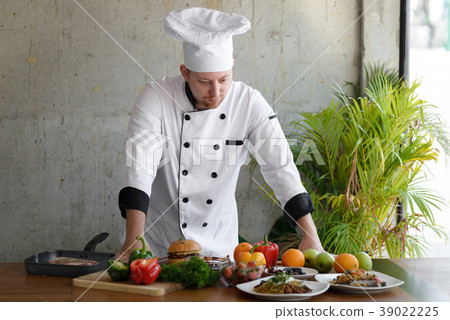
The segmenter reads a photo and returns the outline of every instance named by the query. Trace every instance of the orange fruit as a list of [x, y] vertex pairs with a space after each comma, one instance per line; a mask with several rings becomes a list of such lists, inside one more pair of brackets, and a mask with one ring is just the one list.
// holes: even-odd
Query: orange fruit
[[248, 252], [252, 249], [253, 245], [247, 242], [241, 242], [235, 247], [234, 254], [234, 259], [236, 262], [238, 254], [242, 252]]
[[266, 265], [266, 261], [264, 256], [263, 253], [259, 252], [255, 252], [251, 254], [250, 252], [240, 252], [237, 256], [235, 260], [236, 265], [237, 265], [242, 262], [246, 264], [247, 264], [251, 261], [252, 261], [258, 266]]
[[250, 252], [241, 252], [239, 253], [238, 253], [235, 259], [235, 262], [237, 266], [240, 262], [244, 262], [246, 265], [251, 260], [252, 254], [251, 256]]
[[300, 250], [292, 248], [287, 250], [286, 250], [282, 256], [281, 262], [282, 261], [282, 266], [297, 267], [303, 267], [305, 262], [305, 259], [303, 254]]
[[337, 273], [343, 273], [347, 270], [357, 270], [359, 267], [359, 263], [357, 259], [354, 255], [347, 253], [343, 253], [338, 255], [335, 259], [334, 264], [334, 268]]

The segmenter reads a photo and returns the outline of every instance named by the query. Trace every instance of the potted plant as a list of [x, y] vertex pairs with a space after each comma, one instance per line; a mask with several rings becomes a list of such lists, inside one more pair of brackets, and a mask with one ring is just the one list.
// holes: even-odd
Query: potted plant
[[[442, 238], [447, 237], [441, 228], [434, 223], [433, 209], [445, 204], [443, 199], [421, 186], [421, 181], [425, 180], [424, 171], [427, 162], [437, 160], [438, 153], [433, 144], [436, 139], [444, 145], [444, 150], [448, 150], [449, 143], [441, 136], [442, 128], [432, 106], [417, 97], [418, 82], [408, 84], [400, 80], [395, 71], [385, 71], [381, 68], [373, 67], [366, 71], [368, 84], [363, 90], [355, 86], [359, 98], [351, 98], [345, 95], [342, 90], [336, 90], [336, 99], [319, 113], [301, 113], [300, 119], [292, 122], [288, 136], [298, 141], [291, 148], [304, 184], [311, 196], [316, 208], [313, 217], [318, 227], [319, 236], [325, 249], [336, 254], [348, 252], [368, 251], [372, 256], [379, 257], [386, 254], [390, 257], [420, 257], [425, 253], [426, 242], [420, 232], [425, 228], [430, 228]], [[278, 241], [282, 243], [284, 238], [289, 238], [288, 246], [298, 246], [300, 235], [291, 231], [279, 236]], [[403, 204], [405, 214], [399, 217], [397, 207], [399, 203]], [[304, 154], [305, 144], [315, 151], [311, 154]], [[275, 230], [281, 226], [279, 220]]]

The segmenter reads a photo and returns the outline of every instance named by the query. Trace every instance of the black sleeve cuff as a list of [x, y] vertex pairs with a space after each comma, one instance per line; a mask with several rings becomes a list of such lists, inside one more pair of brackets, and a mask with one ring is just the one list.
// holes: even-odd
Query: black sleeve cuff
[[126, 219], [126, 209], [134, 209], [139, 210], [143, 212], [147, 215], [148, 208], [149, 204], [149, 199], [148, 195], [144, 192], [138, 189], [131, 187], [125, 187], [120, 191], [119, 195], [118, 202], [122, 217]]
[[312, 213], [315, 209], [311, 198], [307, 192], [298, 194], [289, 200], [286, 204], [284, 208], [284, 214], [285, 218], [291, 227], [295, 227], [297, 224], [297, 220], [302, 217], [308, 214], [308, 213]]

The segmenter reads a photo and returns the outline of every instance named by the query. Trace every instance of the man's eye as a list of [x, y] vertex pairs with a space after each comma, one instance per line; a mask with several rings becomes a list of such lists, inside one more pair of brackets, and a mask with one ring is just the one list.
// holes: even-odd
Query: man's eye
[[228, 79], [226, 77], [225, 79], [221, 79], [222, 84], [223, 83], [227, 82]]

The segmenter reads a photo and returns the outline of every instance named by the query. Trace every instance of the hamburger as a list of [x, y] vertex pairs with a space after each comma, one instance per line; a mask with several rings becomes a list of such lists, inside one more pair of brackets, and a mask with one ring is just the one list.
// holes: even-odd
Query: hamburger
[[169, 246], [168, 251], [168, 263], [171, 264], [176, 262], [183, 261], [188, 257], [199, 256], [201, 252], [201, 248], [200, 244], [193, 240], [187, 239], [181, 239], [174, 242]]

